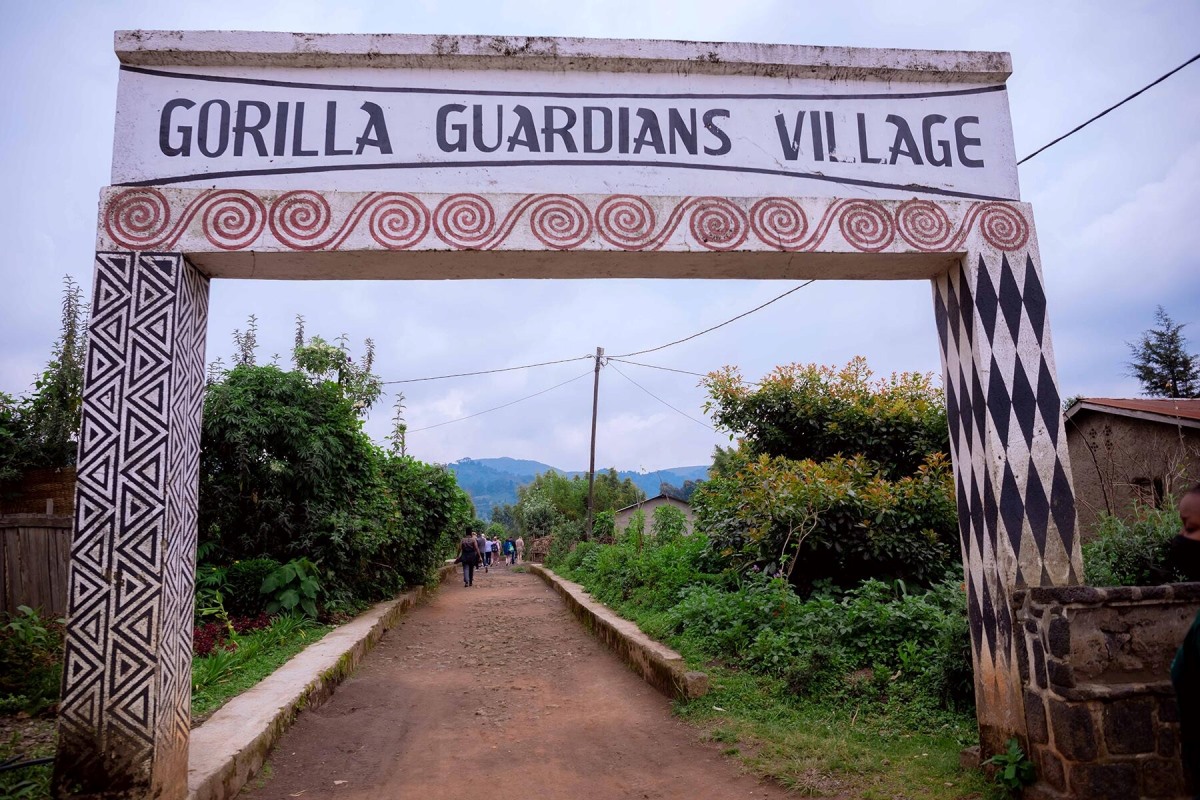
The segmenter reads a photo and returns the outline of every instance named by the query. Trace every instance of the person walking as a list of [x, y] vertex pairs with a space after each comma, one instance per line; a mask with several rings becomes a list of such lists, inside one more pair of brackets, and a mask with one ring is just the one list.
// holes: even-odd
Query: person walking
[[484, 554], [486, 551], [485, 539], [482, 530], [477, 529], [474, 534], [476, 544], [480, 562], [485, 564], [484, 568], [486, 573], [488, 571], [488, 567], [484, 561]]
[[522, 537], [519, 536], [515, 541], [516, 555], [516, 563], [522, 563], [523, 561], [524, 542]]
[[493, 541], [485, 537], [484, 542], [484, 559], [485, 571], [492, 564], [494, 552]]
[[503, 547], [505, 557], [509, 564], [515, 564], [516, 552], [515, 543], [511, 536], [505, 539]]
[[459, 543], [456, 559], [462, 564], [463, 570], [464, 587], [469, 587], [473, 585], [474, 571], [481, 557], [479, 548], [473, 535], [469, 530]]

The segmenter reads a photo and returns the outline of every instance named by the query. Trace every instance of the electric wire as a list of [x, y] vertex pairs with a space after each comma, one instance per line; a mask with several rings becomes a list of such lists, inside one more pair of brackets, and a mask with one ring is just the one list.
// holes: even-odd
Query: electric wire
[[1200, 52], [1178, 66], [1117, 103], [1111, 106], [1059, 137], [1018, 161], [1016, 165], [1022, 164], [1067, 138], [1158, 84], [1180, 71], [1192, 63], [1200, 59]]
[[780, 300], [789, 295], [814, 283], [816, 279], [811, 279], [749, 310], [718, 324], [678, 340], [655, 347], [616, 355], [611, 357], [621, 359], [654, 352], [679, 344], [686, 342], [725, 326], [760, 310]]
[[[707, 378], [711, 373], [702, 373], [657, 365], [650, 364], [611, 357], [607, 357], [605, 361], [617, 361], [621, 363], [647, 368], [694, 376], [703, 378]], [[759, 386], [760, 382], [748, 381], [742, 381], [749, 386]]]
[[592, 358], [592, 354], [572, 358], [562, 359], [531, 364], [461, 373], [397, 380], [381, 381], [382, 385], [402, 384], [446, 379], [499, 373], [572, 362]]
[[593, 374], [593, 370], [589, 369], [587, 372], [532, 394], [489, 409], [436, 424], [408, 430], [407, 433], [414, 433], [428, 430], [463, 421], [509, 407], [549, 392]]
[[[546, 367], [562, 363], [587, 359], [595, 359], [593, 354], [575, 356], [574, 359], [559, 359], [555, 361], [541, 361], [513, 367], [500, 367], [496, 369], [478, 369], [474, 372], [458, 372], [445, 375], [429, 375], [425, 378], [405, 378], [401, 380], [379, 380], [380, 385], [389, 386], [393, 384], [417, 384], [427, 380], [444, 380], [448, 378], [469, 378], [475, 375], [489, 375], [501, 372], [514, 372], [518, 369], [531, 369], [535, 367]], [[623, 359], [627, 356], [651, 353], [686, 342], [732, 323], [783, 299], [787, 296], [815, 282], [814, 278], [788, 290], [784, 293], [769, 300], [721, 323], [680, 339], [645, 350], [638, 350], [633, 353], [625, 353], [615, 356], [605, 356], [609, 359]], [[691, 372], [699, 377], [704, 378], [703, 374]], [[661, 369], [670, 369], [670, 367], [657, 367]], [[678, 372], [687, 372], [680, 368]], [[652, 365], [637, 365], [653, 367]]]
[[625, 359], [613, 357], [608, 357], [607, 361], [615, 361], [626, 364], [647, 368], [688, 375], [704, 378], [707, 374], [663, 366], [659, 365], [655, 365], [632, 361]]
[[715, 432], [715, 428], [677, 408], [651, 392], [640, 384], [627, 376], [617, 367], [613, 366], [614, 371], [626, 380], [665, 406], [692, 421], [710, 430]]

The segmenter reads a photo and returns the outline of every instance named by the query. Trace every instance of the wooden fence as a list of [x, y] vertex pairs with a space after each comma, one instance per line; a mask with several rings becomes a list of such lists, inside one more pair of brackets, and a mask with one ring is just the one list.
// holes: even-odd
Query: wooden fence
[[44, 614], [64, 615], [66, 611], [68, 570], [73, 521], [71, 517], [40, 514], [14, 514], [0, 517], [0, 576], [2, 583], [0, 594], [0, 612], [14, 613], [20, 604], [40, 609]]

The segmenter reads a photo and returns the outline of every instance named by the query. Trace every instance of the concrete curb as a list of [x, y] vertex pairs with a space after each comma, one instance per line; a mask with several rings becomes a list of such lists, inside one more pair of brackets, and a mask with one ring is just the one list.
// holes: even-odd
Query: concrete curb
[[610, 609], [592, 598], [581, 585], [564, 579], [542, 566], [535, 564], [526, 564], [529, 570], [543, 579], [561, 596], [568, 607], [590, 632], [606, 644], [649, 683], [669, 698], [683, 700], [695, 699], [707, 693], [709, 688], [708, 676], [704, 672], [688, 671], [684, 659], [676, 652], [647, 636], [634, 623], [619, 616]]
[[[393, 600], [379, 603], [353, 621], [334, 630], [298, 654], [256, 686], [231, 700], [191, 733], [189, 748], [188, 800], [223, 800], [234, 797], [263, 764], [268, 753], [302, 709], [317, 707], [327, 700], [341, 681], [352, 673], [361, 660], [390, 628], [427, 593], [425, 587], [419, 587]], [[457, 565], [449, 564], [439, 569], [439, 582], [456, 573]]]

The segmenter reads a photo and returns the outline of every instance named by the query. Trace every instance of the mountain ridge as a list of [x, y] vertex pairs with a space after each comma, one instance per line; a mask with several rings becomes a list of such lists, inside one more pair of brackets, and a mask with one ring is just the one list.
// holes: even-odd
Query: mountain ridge
[[[502, 457], [475, 459], [467, 457], [446, 465], [455, 474], [459, 484], [471, 497], [479, 517], [490, 520], [491, 507], [508, 503], [516, 503], [518, 486], [532, 482], [537, 474], [552, 471], [567, 477], [584, 476], [587, 472], [564, 470], [538, 461]], [[685, 481], [706, 480], [709, 465], [690, 465], [645, 472], [617, 470], [619, 479], [629, 478], [649, 497], [658, 494], [661, 482], [681, 487]]]

